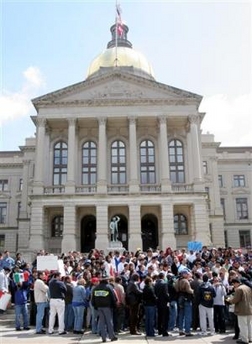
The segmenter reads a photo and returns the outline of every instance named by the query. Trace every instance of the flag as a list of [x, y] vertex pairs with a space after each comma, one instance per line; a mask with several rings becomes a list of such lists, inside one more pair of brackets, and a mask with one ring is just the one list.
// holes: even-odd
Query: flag
[[120, 38], [122, 36], [123, 32], [123, 25], [121, 17], [121, 12], [122, 12], [119, 4], [116, 4], [116, 24], [117, 34]]
[[27, 282], [29, 278], [29, 274], [30, 275], [28, 271], [23, 271], [25, 272], [15, 272], [13, 276], [14, 281], [16, 284], [20, 283]]
[[120, 38], [123, 34], [123, 25], [119, 23], [117, 23], [117, 33]]

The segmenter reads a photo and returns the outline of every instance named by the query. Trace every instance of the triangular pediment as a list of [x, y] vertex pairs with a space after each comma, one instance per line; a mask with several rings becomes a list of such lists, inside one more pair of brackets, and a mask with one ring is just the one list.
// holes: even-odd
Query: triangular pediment
[[36, 108], [43, 106], [78, 105], [78, 104], [89, 105], [104, 102], [104, 103], [120, 101], [131, 103], [136, 101], [139, 103], [146, 101], [167, 102], [167, 103], [186, 104], [192, 103], [199, 104], [202, 99], [202, 97], [196, 94], [150, 80], [124, 72], [118, 72], [112, 72], [102, 76], [90, 79], [84, 81], [34, 99], [33, 98], [33, 103]]

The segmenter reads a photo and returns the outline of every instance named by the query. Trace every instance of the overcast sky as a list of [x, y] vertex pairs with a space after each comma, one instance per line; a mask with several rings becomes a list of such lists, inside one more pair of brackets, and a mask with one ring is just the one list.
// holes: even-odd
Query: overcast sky
[[[190, 0], [158, 1], [118, 1], [122, 9], [122, 19], [129, 27], [128, 39], [132, 42], [133, 48], [142, 52], [152, 64], [157, 81], [202, 95], [204, 99], [199, 110], [206, 113], [202, 126], [203, 133], [209, 132], [215, 135], [215, 139], [224, 146], [252, 146], [252, 70], [251, 66], [252, 48], [251, 1]], [[104, 50], [110, 38], [110, 26], [115, 22], [115, 1], [58, 1], [40, 0], [21, 1], [1, 0], [1, 83], [0, 106], [0, 150], [18, 150], [19, 145], [25, 145], [25, 138], [33, 136], [36, 129], [29, 116], [37, 114], [30, 101], [33, 98], [84, 80], [90, 63], [96, 56]]]

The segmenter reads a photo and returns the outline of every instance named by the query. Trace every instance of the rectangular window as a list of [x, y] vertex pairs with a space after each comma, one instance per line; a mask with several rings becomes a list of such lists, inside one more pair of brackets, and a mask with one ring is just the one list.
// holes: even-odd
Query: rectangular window
[[5, 235], [4, 234], [2, 235], [1, 233], [0, 238], [0, 251], [2, 252], [4, 250], [5, 246]]
[[234, 187], [244, 187], [245, 185], [245, 176], [243, 175], [234, 175]]
[[204, 174], [208, 174], [208, 170], [207, 161], [203, 161], [203, 172]]
[[22, 191], [23, 187], [23, 180], [21, 177], [19, 180], [19, 191]]
[[251, 247], [251, 235], [249, 230], [240, 230], [239, 233], [240, 247], [245, 248]]
[[220, 202], [221, 204], [221, 208], [222, 206], [224, 221], [226, 219], [225, 208], [225, 199], [223, 198], [221, 198]]
[[21, 206], [21, 202], [18, 202], [18, 203], [17, 207], [18, 205], [17, 214], [18, 214], [17, 217], [18, 219], [20, 216]]
[[0, 224], [4, 224], [6, 223], [7, 207], [7, 203], [5, 202], [0, 202]]
[[245, 198], [238, 198], [237, 197], [236, 202], [237, 218], [241, 220], [244, 219], [248, 219], [248, 208], [247, 199]]
[[8, 180], [0, 180], [0, 193], [2, 191], [3, 192], [8, 191]]
[[223, 188], [223, 176], [222, 175], [218, 175], [218, 180], [220, 189], [222, 186]]

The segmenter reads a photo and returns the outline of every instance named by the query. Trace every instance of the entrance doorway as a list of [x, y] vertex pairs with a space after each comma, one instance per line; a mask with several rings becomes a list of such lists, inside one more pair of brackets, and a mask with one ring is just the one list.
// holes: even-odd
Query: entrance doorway
[[81, 251], [82, 253], [86, 253], [95, 248], [96, 232], [96, 217], [92, 215], [86, 215], [81, 221]]
[[148, 248], [151, 248], [156, 249], [158, 245], [158, 220], [156, 216], [152, 214], [148, 214], [144, 215], [141, 221], [141, 227], [142, 243], [143, 251], [147, 251]]

